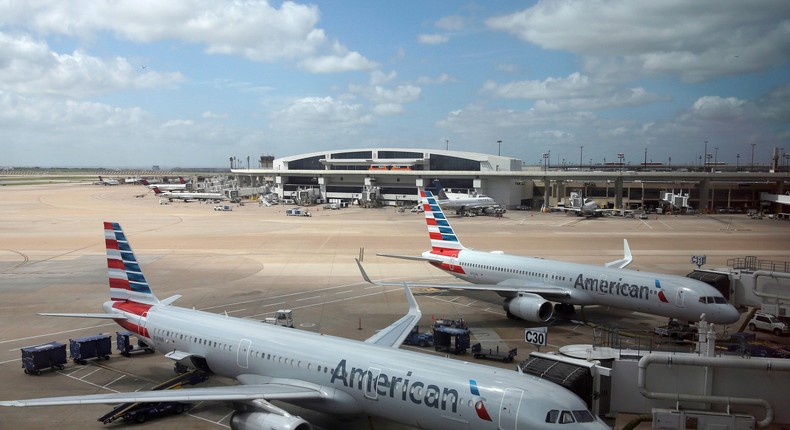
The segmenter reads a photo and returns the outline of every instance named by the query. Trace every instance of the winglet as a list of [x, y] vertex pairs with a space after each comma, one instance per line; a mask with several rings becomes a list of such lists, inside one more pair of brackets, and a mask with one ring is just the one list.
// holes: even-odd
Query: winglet
[[385, 283], [371, 280], [365, 271], [359, 260], [355, 259], [364, 280], [369, 283], [381, 286], [400, 286], [404, 289], [408, 304], [408, 313], [387, 327], [379, 331], [374, 335], [366, 340], [365, 342], [389, 347], [398, 348], [419, 321], [422, 315], [417, 302], [411, 291], [409, 284], [405, 283], [396, 284], [394, 283]]
[[605, 264], [606, 267], [610, 267], [622, 269], [629, 265], [632, 262], [633, 258], [630, 248], [626, 239], [624, 239], [624, 258], [610, 262]]

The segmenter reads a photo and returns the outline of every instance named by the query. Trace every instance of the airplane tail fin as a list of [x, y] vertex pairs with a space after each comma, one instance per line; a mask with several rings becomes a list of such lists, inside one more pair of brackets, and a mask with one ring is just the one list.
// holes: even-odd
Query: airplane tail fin
[[436, 179], [433, 181], [434, 185], [434, 196], [440, 200], [447, 200], [448, 198], [447, 194], [445, 193], [439, 180], [437, 179]]
[[143, 274], [134, 254], [120, 225], [114, 222], [104, 222], [105, 237], [110, 293], [111, 299], [117, 301], [129, 301], [151, 305], [160, 303], [151, 290], [148, 283]]
[[454, 231], [438, 203], [433, 193], [422, 188], [419, 189], [421, 203], [423, 207], [432, 248], [431, 253], [435, 254], [448, 256], [457, 255], [458, 251], [464, 248]]
[[185, 184], [186, 182], [184, 178], [183, 177], [179, 177], [179, 183], [181, 184]]
[[160, 188], [156, 186], [151, 189], [154, 191], [155, 195], [163, 194], [161, 193], [163, 192], [159, 189]]
[[145, 179], [141, 179], [141, 183], [146, 186], [150, 185], [150, 183]]

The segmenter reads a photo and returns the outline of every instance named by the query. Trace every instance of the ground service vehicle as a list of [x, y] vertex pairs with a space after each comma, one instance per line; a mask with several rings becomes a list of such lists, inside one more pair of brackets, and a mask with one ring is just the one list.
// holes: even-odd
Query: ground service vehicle
[[790, 327], [786, 324], [770, 314], [764, 313], [757, 313], [748, 324], [750, 330], [754, 331], [758, 330], [769, 331], [778, 336], [790, 333]]

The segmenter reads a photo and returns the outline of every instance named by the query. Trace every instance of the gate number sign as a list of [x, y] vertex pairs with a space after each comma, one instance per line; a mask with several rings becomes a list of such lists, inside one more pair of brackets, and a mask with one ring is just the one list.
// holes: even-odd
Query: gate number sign
[[547, 346], [547, 327], [538, 327], [536, 328], [527, 328], [525, 331], [525, 342], [533, 344], [543, 346]]

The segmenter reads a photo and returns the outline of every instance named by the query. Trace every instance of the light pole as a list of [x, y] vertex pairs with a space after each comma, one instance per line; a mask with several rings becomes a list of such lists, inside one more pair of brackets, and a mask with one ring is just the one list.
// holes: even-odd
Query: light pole
[[752, 145], [751, 158], [751, 165], [750, 170], [753, 171], [754, 169], [754, 152], [756, 144], [752, 142], [751, 147]]
[[449, 151], [449, 139], [447, 139], [446, 142], [446, 150]]
[[619, 160], [620, 167], [620, 171], [622, 174], [624, 163], [624, 153], [618, 153], [617, 155]]
[[[708, 165], [711, 164], [711, 159], [713, 158], [713, 154], [707, 152], [705, 160], [705, 163], [706, 169]], [[713, 171], [713, 167], [711, 165], [711, 172]]]
[[499, 140], [497, 141], [498, 145], [498, 156], [501, 156], [501, 146], [502, 140]]
[[708, 162], [708, 158], [707, 147], [708, 142], [706, 139], [704, 142], [704, 151], [703, 155], [705, 164], [704, 165], [702, 169], [703, 173], [706, 170]]
[[547, 172], [549, 159], [550, 155], [550, 151], [542, 154], [542, 155], [544, 162], [544, 172]]
[[736, 154], [736, 173], [739, 169], [739, 162], [740, 154], [738, 154], [740, 153]]
[[[714, 167], [717, 166], [717, 161], [718, 147], [715, 147], [714, 150]], [[713, 171], [713, 168], [712, 169]]]
[[647, 168], [647, 152], [648, 150], [646, 146], [644, 149], [644, 159], [643, 170], [646, 170]]
[[580, 171], [583, 170], [583, 145], [580, 145], [580, 162], [579, 169]]

